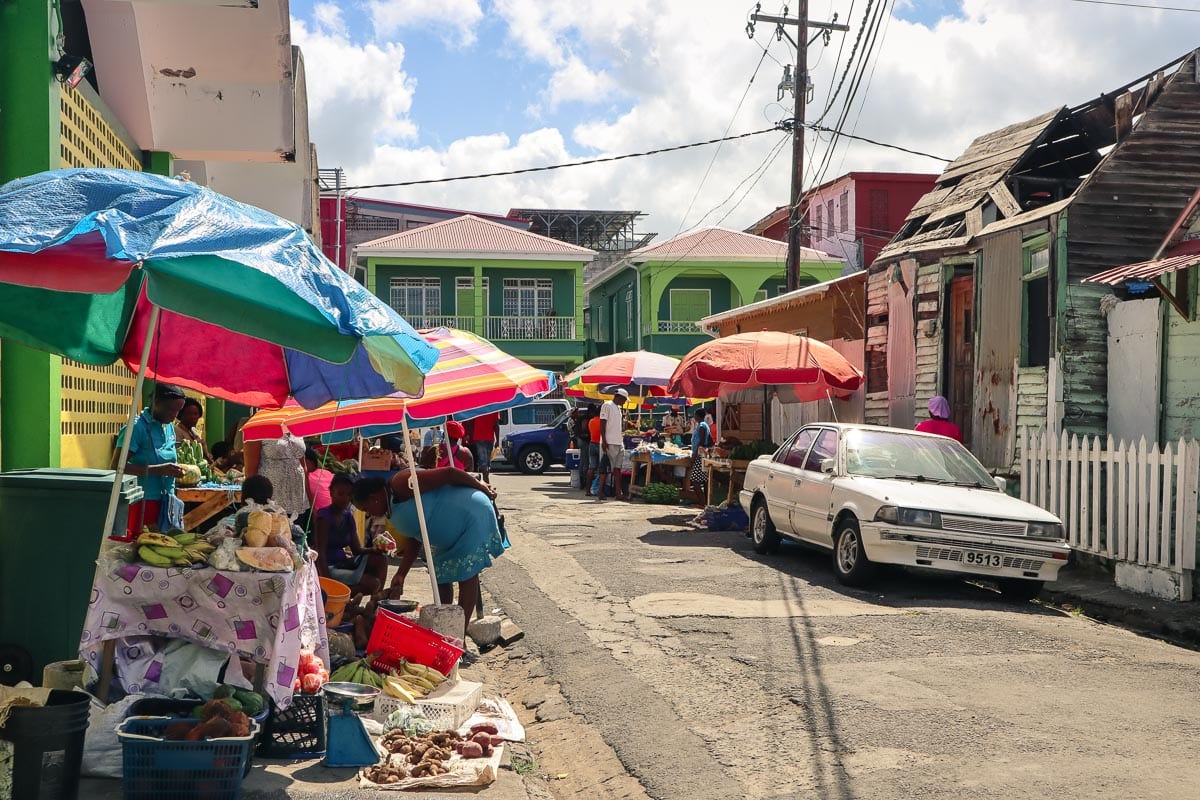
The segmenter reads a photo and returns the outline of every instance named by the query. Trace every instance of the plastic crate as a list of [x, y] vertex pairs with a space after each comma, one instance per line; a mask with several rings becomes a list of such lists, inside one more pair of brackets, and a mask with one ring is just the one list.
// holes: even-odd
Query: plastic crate
[[123, 797], [127, 800], [160, 800], [177, 797], [200, 798], [204, 800], [233, 800], [238, 797], [253, 741], [258, 732], [258, 724], [252, 721], [250, 736], [199, 741], [165, 741], [161, 737], [166, 727], [179, 720], [168, 717], [129, 717], [116, 730], [122, 744], [123, 758]]
[[366, 650], [370, 654], [378, 654], [375, 663], [381, 667], [399, 668], [401, 659], [431, 667], [448, 676], [465, 652], [446, 638], [403, 617], [379, 608]]
[[[192, 718], [192, 710], [198, 705], [203, 705], [206, 701], [199, 699], [182, 699], [166, 697], [152, 696], [135, 701], [129, 708], [128, 717], [143, 716], [168, 716], [180, 718]], [[254, 750], [261, 738], [263, 726], [269, 714], [270, 704], [268, 700], [267, 707], [260, 714], [249, 717], [258, 724], [250, 754], [246, 761], [245, 772], [248, 775], [253, 763]]]
[[325, 697], [321, 695], [295, 694], [287, 709], [273, 708], [265, 723], [262, 738], [258, 746], [258, 755], [269, 758], [313, 758], [323, 756], [326, 750], [326, 729], [327, 709]]
[[[414, 707], [439, 730], [456, 730], [474, 714], [482, 699], [482, 684], [468, 681], [446, 682], [417, 702]], [[402, 700], [382, 693], [376, 698], [373, 718], [382, 724], [393, 713], [409, 705]]]

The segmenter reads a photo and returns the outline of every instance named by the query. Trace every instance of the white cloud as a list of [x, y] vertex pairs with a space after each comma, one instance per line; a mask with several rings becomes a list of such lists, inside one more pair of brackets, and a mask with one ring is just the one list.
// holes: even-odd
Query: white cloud
[[[360, 118], [310, 99], [322, 163], [346, 165], [355, 184], [505, 170], [643, 150], [719, 136], [730, 123], [732, 133], [762, 128], [790, 114], [775, 103], [781, 65], [766, 57], [739, 111], [732, 116], [763, 51], [744, 34], [746, 8], [718, 0], [647, 4], [635, 0], [531, 2], [524, 0], [496, 0], [492, 13], [504, 23], [505, 36], [474, 45], [505, 50], [512, 58], [544, 66], [550, 76], [516, 107], [573, 114], [570, 124], [555, 130], [536, 118], [501, 132], [481, 127], [480, 135], [436, 147], [409, 139], [415, 130], [408, 114], [415, 83], [392, 65], [395, 91], [370, 95], [403, 98]], [[965, 0], [961, 17], [944, 17], [931, 28], [893, 18], [885, 27], [877, 65], [848, 123], [861, 135], [953, 158], [979, 134], [1062, 105], [1073, 105], [1120, 86], [1197, 45], [1186, 15], [1059, 2], [1013, 4], [1007, 0]], [[647, 158], [527, 175], [398, 189], [381, 195], [495, 212], [522, 205], [639, 209], [652, 213], [644, 226], [666, 237], [675, 234], [716, 148], [708, 147]], [[770, 134], [725, 144], [686, 221], [689, 226], [719, 204], [762, 162], [780, 135]], [[312, 87], [324, 69], [347, 77], [326, 96], [336, 105], [342, 91], [360, 91], [365, 66], [343, 67], [344, 58], [366, 59], [372, 47], [381, 54], [398, 45], [361, 46], [326, 28], [319, 53], [303, 42]], [[741, 228], [787, 200], [790, 167], [786, 148], [763, 178], [748, 180], [734, 196], [754, 187], [724, 224]], [[941, 163], [856, 142], [837, 150], [825, 179], [853, 169], [883, 169], [939, 172]], [[817, 117], [840, 71], [837, 35], [828, 49], [816, 45], [810, 55], [815, 90], [808, 117]], [[781, 63], [791, 60], [786, 47], [760, 25], [758, 38]], [[478, 9], [478, 3], [447, 0], [437, 5], [441, 17], [452, 18], [460, 5]], [[848, 20], [849, 0], [834, 0], [833, 9], [856, 29], [862, 4]], [[818, 164], [826, 144], [810, 136], [809, 164]], [[434, 4], [409, 0], [410, 25]], [[708, 225], [728, 211], [728, 204], [709, 217]], [[846, 35], [843, 58], [853, 42], [854, 31]], [[815, 4], [814, 16], [828, 9], [828, 4]], [[467, 107], [472, 86], [462, 86]]]
[[319, 159], [327, 165], [340, 165], [353, 170], [370, 169], [377, 149], [390, 143], [415, 140], [418, 128], [408, 117], [416, 84], [402, 69], [405, 48], [399, 44], [354, 44], [349, 40], [339, 14], [319, 11], [317, 24], [312, 28], [300, 21], [292, 21], [292, 40], [301, 47], [305, 58], [311, 138], [317, 144]]
[[476, 42], [475, 27], [484, 17], [478, 0], [368, 0], [366, 7], [373, 23], [377, 37], [387, 38], [407, 29], [421, 27], [438, 31], [448, 43], [455, 43], [460, 46], [467, 46]]

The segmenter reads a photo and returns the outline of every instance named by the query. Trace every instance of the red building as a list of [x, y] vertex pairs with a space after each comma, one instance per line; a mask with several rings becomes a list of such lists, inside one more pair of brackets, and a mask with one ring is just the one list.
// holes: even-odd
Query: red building
[[[823, 251], [844, 259], [852, 270], [863, 269], [870, 265], [896, 233], [916, 201], [932, 189], [938, 176], [931, 174], [875, 172], [851, 172], [808, 191], [801, 204], [803, 246]], [[746, 232], [782, 241], [787, 239], [788, 207], [782, 206], [747, 228]]]

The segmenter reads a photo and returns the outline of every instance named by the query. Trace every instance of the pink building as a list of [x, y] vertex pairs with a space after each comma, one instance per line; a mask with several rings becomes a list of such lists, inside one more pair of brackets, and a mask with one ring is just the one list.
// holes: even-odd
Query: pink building
[[[844, 259], [851, 271], [866, 269], [897, 232], [916, 201], [932, 189], [938, 176], [930, 174], [875, 172], [851, 172], [809, 190], [802, 201], [801, 210], [803, 217], [802, 244]], [[782, 241], [787, 239], [788, 207], [782, 206], [748, 228], [746, 232]]]

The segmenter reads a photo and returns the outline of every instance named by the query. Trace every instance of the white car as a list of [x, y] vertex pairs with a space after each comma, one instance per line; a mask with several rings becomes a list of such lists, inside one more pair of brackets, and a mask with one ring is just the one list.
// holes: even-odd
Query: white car
[[980, 576], [995, 581], [1004, 595], [1014, 600], [1031, 599], [1068, 561], [1070, 552], [1060, 520], [1049, 512], [1005, 494], [1001, 479], [994, 479], [966, 448], [951, 439], [907, 430], [863, 425], [817, 424], [802, 427], [772, 456], [761, 456], [749, 464], [740, 498], [751, 518], [751, 535], [757, 553], [775, 552], [783, 536], [830, 550], [837, 579], [848, 586], [868, 583], [877, 564], [894, 564]]

